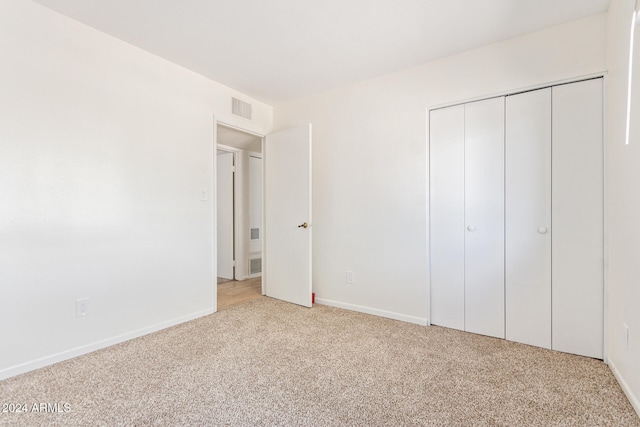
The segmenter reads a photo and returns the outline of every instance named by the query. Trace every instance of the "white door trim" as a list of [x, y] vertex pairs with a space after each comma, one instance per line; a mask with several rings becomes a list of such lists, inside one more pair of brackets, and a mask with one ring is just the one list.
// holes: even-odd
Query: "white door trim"
[[[239, 170], [239, 163], [238, 159], [240, 150], [222, 144], [218, 144], [216, 150], [216, 167], [217, 161], [218, 151], [223, 151], [232, 155], [233, 163], [233, 169], [234, 177], [232, 186], [233, 198], [233, 256], [234, 264], [233, 280], [243, 280], [243, 272], [242, 257], [238, 255], [241, 254], [243, 243], [241, 237], [240, 217], [243, 207], [242, 198], [239, 191], [241, 187], [241, 180]], [[216, 187], [216, 204], [217, 202], [217, 185]], [[216, 233], [216, 241], [218, 237]], [[217, 203], [216, 210], [217, 212]]]
[[[213, 168], [212, 187], [212, 229], [215, 230], [217, 225], [217, 150], [236, 152], [236, 161], [240, 150], [223, 144], [218, 144], [218, 137], [217, 130], [219, 125], [228, 128], [240, 131], [261, 138], [262, 150], [264, 150], [264, 135], [247, 129], [229, 124], [219, 120], [213, 114], [213, 153], [212, 164]], [[212, 240], [213, 288], [214, 313], [217, 310], [217, 233], [214, 231]], [[236, 239], [235, 249], [236, 269], [236, 275], [242, 266], [238, 264], [240, 260], [245, 264], [249, 261], [242, 259], [238, 255], [240, 248]], [[237, 181], [234, 190], [236, 203], [241, 202], [241, 197], [238, 197], [238, 183]], [[235, 204], [236, 215], [241, 211], [242, 205]], [[265, 282], [263, 278], [262, 285], [262, 294], [266, 294]], [[234, 221], [235, 227], [239, 227], [240, 222], [236, 216]], [[264, 256], [264, 243], [267, 236], [263, 236], [262, 244], [263, 258]], [[238, 228], [236, 228], [236, 238], [239, 238]], [[266, 197], [263, 190], [263, 205]], [[262, 226], [264, 230], [264, 215], [263, 213]], [[236, 178], [241, 174], [236, 173]], [[263, 182], [264, 180], [264, 171], [263, 173]]]
[[513, 95], [525, 92], [548, 88], [560, 85], [580, 82], [580, 81], [604, 78], [608, 75], [608, 71], [604, 71], [595, 73], [559, 80], [508, 90], [498, 92], [491, 94], [487, 94], [446, 103], [433, 105], [427, 107], [427, 118], [430, 111], [453, 106], [505, 96]]
[[218, 277], [230, 280], [234, 280], [238, 278], [235, 266], [237, 243], [236, 225], [237, 223], [235, 203], [237, 198], [235, 181], [234, 177], [235, 173], [236, 153], [231, 151], [222, 150], [219, 146], [216, 151], [216, 165], [218, 168], [216, 175], [218, 182], [216, 190], [216, 195], [218, 203], [216, 211], [217, 215], [216, 233], [218, 254], [216, 261], [217, 265]]

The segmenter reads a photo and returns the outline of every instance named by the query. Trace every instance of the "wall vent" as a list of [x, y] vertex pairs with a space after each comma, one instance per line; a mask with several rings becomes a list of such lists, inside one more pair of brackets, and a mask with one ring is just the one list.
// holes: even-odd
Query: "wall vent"
[[240, 100], [232, 96], [232, 113], [247, 119], [251, 120], [252, 116], [252, 105], [246, 102]]
[[258, 228], [251, 228], [250, 231], [250, 239], [252, 240], [256, 240], [260, 239], [260, 232], [259, 234], [260, 229]]
[[262, 258], [253, 258], [255, 259], [250, 259], [250, 275], [261, 273], [262, 262]]

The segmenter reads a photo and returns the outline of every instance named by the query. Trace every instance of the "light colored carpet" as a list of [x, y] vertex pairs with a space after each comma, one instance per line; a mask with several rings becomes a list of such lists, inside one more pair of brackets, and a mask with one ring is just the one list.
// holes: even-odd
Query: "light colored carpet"
[[640, 426], [640, 421], [606, 365], [600, 361], [437, 327], [425, 327], [318, 305], [308, 309], [263, 297], [251, 302], [94, 353], [0, 382], [1, 403], [68, 403], [69, 413], [0, 413], [1, 425], [88, 425], [220, 425], [247, 426], [252, 425], [475, 426]]

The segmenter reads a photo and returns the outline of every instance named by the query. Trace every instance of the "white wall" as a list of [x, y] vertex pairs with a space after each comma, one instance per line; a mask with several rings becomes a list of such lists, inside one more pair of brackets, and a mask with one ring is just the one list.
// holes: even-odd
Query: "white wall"
[[[613, 0], [608, 12], [608, 62], [609, 70], [608, 89], [607, 167], [608, 262], [608, 300], [609, 326], [608, 330], [609, 352], [609, 362], [638, 413], [640, 413], [640, 305], [640, 264], [638, 258], [640, 251], [640, 229], [637, 225], [640, 214], [640, 108], [636, 108], [640, 103], [640, 56], [635, 58], [635, 80], [634, 103], [630, 145], [625, 146], [625, 135], [628, 65], [629, 35], [633, 5], [632, 0]], [[625, 345], [623, 323], [629, 326], [629, 350]], [[637, 48], [636, 55], [640, 52]]]
[[[28, 0], [0, 0], [0, 251], [0, 325], [4, 325], [0, 349], [0, 379], [154, 329], [211, 312], [215, 303], [215, 283], [213, 273], [213, 117], [261, 134], [270, 131], [273, 109], [237, 92], [64, 17]], [[231, 95], [253, 103], [253, 122], [230, 115]], [[90, 297], [89, 316], [75, 317], [75, 299]], [[200, 201], [201, 189], [206, 189], [208, 200]]]
[[[313, 123], [314, 132], [313, 165], [314, 266], [313, 289], [319, 302], [352, 308], [424, 324], [428, 316], [427, 221], [427, 107], [600, 72], [606, 70], [606, 15], [603, 14], [470, 51], [421, 66], [319, 95], [274, 106], [274, 128], [280, 129], [308, 122]], [[355, 284], [345, 284], [346, 270], [355, 271]]]

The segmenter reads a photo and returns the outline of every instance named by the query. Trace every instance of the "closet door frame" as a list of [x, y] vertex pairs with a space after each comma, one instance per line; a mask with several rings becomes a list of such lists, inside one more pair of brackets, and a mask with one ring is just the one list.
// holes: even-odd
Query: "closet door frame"
[[[430, 150], [431, 141], [430, 134], [431, 125], [430, 120], [430, 112], [436, 110], [491, 98], [510, 95], [560, 85], [595, 79], [602, 79], [603, 85], [603, 99], [607, 100], [608, 82], [608, 75], [605, 71], [571, 78], [561, 79], [539, 84], [512, 89], [474, 97], [466, 98], [452, 102], [430, 105], [425, 110], [427, 148], [426, 152], [427, 176], [427, 187], [430, 188], [430, 171], [431, 167]], [[608, 230], [606, 226], [608, 219], [607, 199], [608, 201], [607, 180], [607, 147], [608, 143], [606, 129], [607, 107], [606, 101], [603, 105], [603, 121], [605, 128], [603, 139], [603, 176], [603, 183], [604, 189], [603, 193], [604, 213], [604, 239], [603, 252], [605, 261], [604, 266], [604, 278], [603, 282], [604, 302], [603, 310], [604, 314], [603, 323], [604, 331], [603, 338], [604, 342], [603, 359], [606, 363], [608, 359], [608, 316], [608, 266], [606, 262], [608, 258]], [[427, 239], [427, 264], [428, 268], [427, 299], [427, 325], [432, 325], [432, 292], [431, 273], [432, 269], [431, 260], [430, 232], [431, 214], [429, 205], [427, 211], [427, 231], [429, 235]]]

